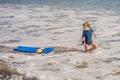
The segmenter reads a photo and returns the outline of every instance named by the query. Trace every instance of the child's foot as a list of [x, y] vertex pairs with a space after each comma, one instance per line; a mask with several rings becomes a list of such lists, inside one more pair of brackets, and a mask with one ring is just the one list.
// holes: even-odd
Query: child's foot
[[89, 52], [94, 53], [97, 48], [91, 48], [89, 51]]
[[94, 50], [90, 50], [91, 53], [94, 53], [96, 51]]
[[88, 53], [90, 51], [86, 50], [85, 53]]

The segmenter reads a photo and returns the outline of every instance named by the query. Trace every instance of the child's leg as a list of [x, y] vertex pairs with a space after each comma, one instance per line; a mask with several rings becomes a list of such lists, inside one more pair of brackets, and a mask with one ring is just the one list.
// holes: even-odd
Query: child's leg
[[94, 42], [92, 42], [91, 46], [92, 44], [92, 49], [91, 47], [90, 51], [96, 50], [98, 47], [96, 43]]
[[86, 44], [84, 44], [85, 50], [85, 52], [88, 52], [88, 45]]

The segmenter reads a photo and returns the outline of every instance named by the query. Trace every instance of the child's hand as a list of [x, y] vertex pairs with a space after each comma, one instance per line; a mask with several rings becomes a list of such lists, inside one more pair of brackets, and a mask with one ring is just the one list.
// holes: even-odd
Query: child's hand
[[98, 38], [95, 32], [93, 32], [94, 37], [97, 38]]
[[85, 44], [85, 41], [82, 41], [82, 44]]

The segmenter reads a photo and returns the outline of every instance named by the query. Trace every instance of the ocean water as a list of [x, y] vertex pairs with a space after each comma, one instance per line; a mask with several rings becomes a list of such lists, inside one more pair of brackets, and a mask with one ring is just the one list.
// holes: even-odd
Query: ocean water
[[[116, 9], [119, 8], [119, 5], [116, 5], [120, 2], [116, 0], [114, 3], [114, 7], [112, 6], [113, 4], [109, 4], [109, 6], [106, 5], [105, 7], [103, 6], [107, 3], [112, 3], [112, 0], [108, 2], [107, 0], [103, 0], [106, 2], [104, 4], [99, 4], [100, 5], [101, 5], [101, 8], [96, 7], [96, 9], [88, 9], [84, 4], [89, 4], [87, 3], [99, 5], [97, 3], [101, 1], [98, 0], [94, 1], [95, 0], [91, 0], [91, 2], [86, 2], [82, 0], [78, 1], [71, 1], [63, 0], [53, 1], [55, 0], [49, 1], [36, 0], [34, 1], [22, 0], [18, 3], [17, 0], [5, 0], [2, 2], [1, 0], [0, 9], [0, 38], [1, 36], [0, 44], [7, 45], [23, 45], [42, 46], [80, 46], [81, 43], [82, 25], [84, 21], [90, 21], [92, 27], [96, 32], [100, 38], [94, 40], [99, 44], [102, 44], [99, 42], [103, 42], [103, 39], [107, 38], [114, 39], [113, 36], [117, 34], [117, 38], [119, 35], [119, 27], [118, 27], [120, 23], [120, 11]], [[110, 10], [106, 8], [111, 6], [114, 10], [110, 9]], [[83, 5], [82, 7], [77, 7], [78, 3], [79, 5]], [[73, 4], [71, 8], [69, 5], [73, 3]], [[90, 7], [95, 7], [95, 5], [91, 5]], [[109, 29], [106, 34], [106, 29]], [[81, 8], [85, 6], [86, 9]], [[62, 3], [57, 5], [57, 3], [61, 3], [60, 2]], [[115, 41], [117, 41], [116, 38]], [[50, 4], [52, 5], [47, 5]]]
[[[41, 46], [64, 46], [81, 47], [81, 41], [82, 29], [83, 31], [82, 25], [84, 21], [88, 21], [90, 22], [92, 27], [96, 32], [98, 36], [98, 39], [93, 39], [100, 47], [101, 48], [109, 49], [114, 46], [111, 46], [111, 43], [116, 42], [118, 43], [120, 39], [120, 31], [119, 33], [120, 27], [119, 29], [120, 21], [120, 13], [119, 8], [120, 10], [119, 0], [113, 1], [115, 0], [103, 0], [105, 1], [97, 0], [87, 0], [89, 1], [81, 0], [32, 0], [0, 0], [0, 39], [1, 37], [0, 44], [3, 45], [9, 45], [13, 47], [14, 46], [22, 45]], [[117, 50], [118, 46], [116, 46]]]
[[0, 0], [0, 3], [17, 4], [30, 4], [39, 5], [43, 5], [58, 6], [62, 6], [73, 7], [77, 7], [85, 9], [90, 9], [103, 8], [109, 10], [120, 10], [120, 1], [118, 0], [101, 0], [103, 1], [99, 0]]
[[[0, 0], [0, 59], [7, 61], [11, 65], [17, 68], [18, 71], [30, 77], [36, 77], [40, 80], [120, 80], [120, 54], [120, 0]], [[83, 24], [85, 21], [89, 21], [93, 29], [96, 33], [98, 37], [97, 39], [93, 38], [93, 39], [99, 46], [98, 51], [93, 54], [85, 54], [83, 51], [84, 47], [81, 43], [81, 37], [83, 29]], [[33, 55], [25, 53], [13, 52], [15, 51], [11, 50], [19, 45], [24, 45], [44, 47], [49, 47], [51, 46], [57, 48], [58, 52], [57, 50], [54, 55]], [[82, 77], [86, 75], [88, 77]]]

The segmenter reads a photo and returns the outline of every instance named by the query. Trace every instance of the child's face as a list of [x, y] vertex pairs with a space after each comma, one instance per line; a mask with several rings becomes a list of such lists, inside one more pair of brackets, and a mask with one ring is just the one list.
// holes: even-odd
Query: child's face
[[82, 27], [85, 29], [89, 28], [85, 25]]

